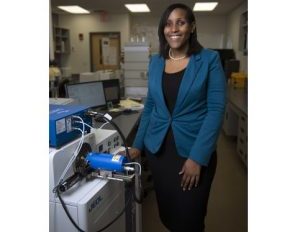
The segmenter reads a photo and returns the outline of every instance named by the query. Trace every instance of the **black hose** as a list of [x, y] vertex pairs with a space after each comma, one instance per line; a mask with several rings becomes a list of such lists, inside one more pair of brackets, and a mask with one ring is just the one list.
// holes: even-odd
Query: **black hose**
[[128, 147], [126, 144], [126, 140], [123, 134], [117, 125], [111, 120], [110, 120], [107, 118], [102, 114], [98, 113], [96, 116], [96, 118], [100, 118], [104, 119], [104, 120], [112, 125], [117, 131], [121, 137], [122, 140], [124, 144], [125, 150], [125, 154], [129, 162], [133, 161], [132, 160], [130, 157]]
[[[104, 114], [98, 113], [96, 114], [96, 118], [100, 118], [104, 119], [104, 120], [112, 125], [117, 131], [120, 135], [124, 145], [125, 149], [125, 153], [128, 160], [130, 162], [132, 161], [129, 154], [128, 146], [126, 145], [126, 141], [124, 136], [123, 134], [117, 125], [111, 120], [110, 120], [103, 115]], [[135, 202], [136, 202], [140, 204], [143, 202], [142, 196], [144, 195], [141, 193], [140, 192], [140, 196], [136, 196], [136, 195], [135, 191], [134, 194], [133, 194]], [[139, 173], [137, 173], [138, 171], [136, 169], [135, 175], [136, 173], [135, 178], [139, 178], [137, 177], [140, 175], [136, 175]], [[137, 179], [140, 185], [140, 189], [142, 189], [141, 182], [139, 179]]]
[[[117, 125], [112, 121], [107, 118], [102, 114], [98, 113], [95, 114], [97, 115], [92, 115], [97, 118], [101, 118], [112, 125], [117, 131], [121, 137], [122, 140], [124, 144], [125, 149], [125, 153], [128, 160], [130, 162], [132, 161], [130, 157], [128, 147], [127, 147], [125, 138], [123, 134]], [[75, 222], [69, 212], [65, 204], [65, 203], [61, 197], [60, 193], [60, 189], [63, 189], [61, 185], [61, 184], [57, 186], [56, 191], [58, 197], [62, 205], [62, 206], [71, 222], [80, 232], [86, 232], [80, 228]], [[127, 208], [131, 198], [129, 197], [122, 211], [118, 214], [116, 218], [115, 218], [104, 227], [98, 231], [96, 232], [101, 232], [108, 228], [110, 226], [117, 220], [119, 219], [121, 215], [125, 212], [126, 208]], [[142, 195], [141, 193], [139, 197], [137, 197], [135, 191], [133, 192], [132, 188], [131, 191], [131, 195], [129, 193], [129, 196], [133, 196], [135, 201], [136, 202], [140, 204], [142, 203]], [[140, 175], [135, 175], [135, 178], [139, 178], [138, 177]], [[137, 181], [141, 184], [139, 179]], [[136, 174], [137, 174], [137, 170], [136, 169]]]
[[81, 229], [75, 222], [71, 216], [65, 204], [65, 203], [61, 197], [59, 188], [61, 187], [59, 185], [58, 188], [56, 190], [57, 195], [61, 203], [64, 210], [68, 217], [71, 222], [76, 228], [77, 229], [81, 232], [83, 232], [85, 231]]

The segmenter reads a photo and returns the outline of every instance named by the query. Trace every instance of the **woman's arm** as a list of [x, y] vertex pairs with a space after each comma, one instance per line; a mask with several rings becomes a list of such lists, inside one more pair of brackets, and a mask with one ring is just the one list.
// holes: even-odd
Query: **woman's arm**
[[211, 155], [216, 148], [216, 145], [220, 129], [222, 125], [224, 115], [226, 99], [226, 84], [224, 72], [221, 64], [219, 56], [217, 52], [213, 52], [210, 60], [209, 65], [207, 89], [207, 114], [206, 116], [189, 155], [189, 158], [197, 162], [198, 164], [206, 166], [208, 165]]

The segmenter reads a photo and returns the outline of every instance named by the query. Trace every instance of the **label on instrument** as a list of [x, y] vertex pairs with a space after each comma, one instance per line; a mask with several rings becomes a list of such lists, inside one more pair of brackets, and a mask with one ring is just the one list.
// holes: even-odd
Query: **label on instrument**
[[119, 162], [121, 157], [121, 155], [115, 155], [112, 157], [112, 161], [117, 162]]
[[65, 118], [61, 119], [56, 121], [56, 134], [59, 134], [65, 131], [66, 131]]

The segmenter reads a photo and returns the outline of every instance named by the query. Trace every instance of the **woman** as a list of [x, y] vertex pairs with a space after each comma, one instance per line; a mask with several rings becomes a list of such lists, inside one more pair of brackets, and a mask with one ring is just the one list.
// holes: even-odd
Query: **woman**
[[132, 159], [140, 156], [142, 151], [145, 151], [152, 173], [160, 217], [163, 224], [171, 231], [189, 232], [204, 231], [204, 222], [209, 194], [216, 167], [216, 144], [223, 117], [225, 102], [225, 78], [217, 52], [203, 48], [197, 40], [196, 23], [192, 10], [184, 4], [173, 4], [166, 9], [161, 18], [158, 31], [160, 46], [159, 55], [153, 56], [149, 65], [148, 94], [138, 131], [132, 148], [129, 152]]

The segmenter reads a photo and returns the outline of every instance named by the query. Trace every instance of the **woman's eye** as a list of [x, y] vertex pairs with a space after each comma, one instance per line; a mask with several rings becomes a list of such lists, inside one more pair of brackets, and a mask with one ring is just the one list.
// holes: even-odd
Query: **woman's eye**
[[[186, 21], [180, 20], [178, 21], [176, 21], [175, 24], [177, 26], [184, 26], [186, 23]], [[166, 27], [172, 27], [173, 25], [173, 23], [171, 22], [166, 22], [165, 28]]]
[[166, 27], [171, 27], [171, 23], [169, 22], [167, 22], [166, 25]]
[[181, 26], [185, 25], [185, 21], [179, 21], [176, 23], [180, 26]]

